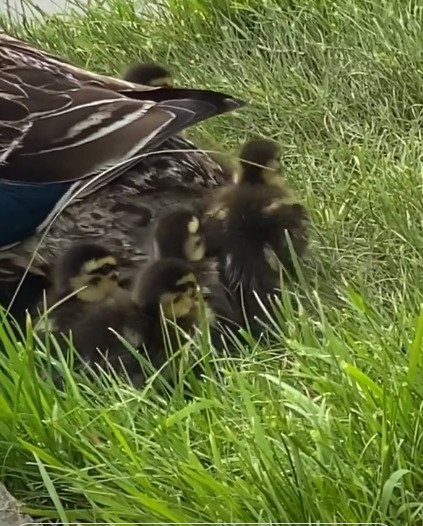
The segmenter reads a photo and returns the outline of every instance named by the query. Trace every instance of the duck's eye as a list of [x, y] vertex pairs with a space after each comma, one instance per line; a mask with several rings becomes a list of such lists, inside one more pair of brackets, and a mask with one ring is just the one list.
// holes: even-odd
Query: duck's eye
[[95, 270], [95, 274], [106, 275], [114, 271], [116, 271], [116, 266], [110, 264], [106, 264]]
[[91, 285], [96, 286], [101, 282], [102, 278], [98, 276], [93, 276], [95, 277], [90, 278], [89, 282], [90, 284]]
[[193, 282], [187, 290], [186, 294], [190, 297], [194, 297], [198, 288], [199, 287], [195, 284]]

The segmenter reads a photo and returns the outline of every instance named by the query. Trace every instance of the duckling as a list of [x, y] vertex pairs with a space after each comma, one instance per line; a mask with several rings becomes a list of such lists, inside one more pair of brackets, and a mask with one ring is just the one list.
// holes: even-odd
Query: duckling
[[[146, 354], [154, 367], [159, 369], [167, 360], [165, 338], [163, 333], [161, 312], [166, 320], [175, 320], [177, 325], [190, 334], [198, 322], [200, 309], [197, 297], [198, 283], [192, 267], [189, 263], [180, 259], [170, 257], [152, 262], [141, 271], [135, 282], [131, 300], [126, 303], [104, 305], [91, 313], [78, 326], [74, 334], [74, 344], [84, 362], [109, 367], [121, 373], [123, 367], [135, 386], [141, 386], [145, 381], [146, 377], [136, 357], [126, 349], [115, 333], [109, 330], [111, 328], [123, 337], [136, 349]], [[171, 348], [174, 349], [178, 340], [176, 331], [169, 329]]]
[[123, 75], [123, 80], [137, 84], [154, 87], [173, 87], [173, 80], [171, 72], [166, 67], [156, 63], [140, 63], [136, 62], [127, 68]]
[[265, 139], [255, 139], [246, 143], [241, 150], [240, 155], [240, 170], [234, 174], [234, 179], [236, 183], [247, 183], [253, 185], [264, 184], [268, 186], [275, 186], [281, 188], [287, 195], [291, 193], [280, 175], [281, 169], [280, 157], [281, 153], [280, 145], [276, 142]]
[[208, 204], [205, 216], [205, 226], [208, 248], [218, 256], [221, 278], [230, 291], [235, 295], [250, 325], [262, 310], [253, 293], [254, 290], [265, 306], [269, 295], [277, 291], [280, 281], [279, 271], [281, 267], [290, 275], [294, 274], [294, 265], [286, 235], [289, 235], [293, 248], [298, 258], [303, 257], [307, 246], [308, 238], [308, 214], [306, 208], [298, 201], [281, 176], [280, 155], [280, 148], [278, 144], [266, 139], [257, 139], [246, 143], [241, 150], [239, 168], [234, 172], [232, 184], [214, 191]]
[[203, 292], [207, 295], [207, 300], [213, 314], [216, 318], [213, 322], [218, 322], [221, 328], [230, 327], [235, 328], [241, 319], [234, 306], [230, 301], [230, 297], [220, 279], [217, 261], [211, 258], [206, 258], [206, 239], [199, 205], [198, 210], [183, 208], [175, 208], [159, 216], [154, 233], [155, 256], [159, 258], [166, 257], [175, 257], [184, 259], [192, 264]]
[[85, 242], [74, 243], [58, 260], [53, 270], [53, 286], [48, 295], [48, 305], [54, 307], [49, 315], [53, 330], [59, 333], [67, 333], [75, 327], [80, 320], [84, 318], [89, 310], [102, 304], [123, 301], [130, 296], [129, 292], [119, 287], [119, 275], [117, 259], [109, 250], [98, 244]]

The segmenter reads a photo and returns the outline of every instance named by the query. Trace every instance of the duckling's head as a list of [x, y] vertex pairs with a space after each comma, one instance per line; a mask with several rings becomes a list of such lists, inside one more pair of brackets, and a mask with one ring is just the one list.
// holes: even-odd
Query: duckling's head
[[66, 295], [75, 292], [77, 298], [85, 302], [93, 303], [102, 301], [112, 294], [118, 287], [118, 271], [117, 260], [110, 251], [100, 245], [85, 242], [74, 245], [65, 252], [58, 262], [55, 269], [55, 283], [56, 291], [61, 295]]
[[205, 239], [200, 218], [196, 214], [189, 210], [185, 209], [176, 209], [168, 212], [162, 215], [158, 220], [155, 232], [155, 239], [156, 251], [160, 257], [174, 257], [193, 262], [201, 261], [204, 257], [206, 252]]
[[173, 81], [171, 73], [166, 67], [156, 63], [136, 63], [127, 68], [127, 69], [123, 76], [124, 80], [135, 83], [153, 87], [173, 87]]
[[234, 182], [240, 184], [244, 183], [253, 184], [281, 185], [282, 179], [280, 175], [281, 170], [280, 159], [280, 147], [278, 143], [267, 139], [255, 139], [246, 143], [242, 148], [240, 154], [240, 169], [234, 173]]
[[188, 315], [195, 308], [197, 301], [197, 294], [198, 286], [196, 277], [190, 264], [183, 260], [175, 258], [165, 258], [150, 263], [139, 276], [134, 289], [133, 298], [147, 313], [155, 315], [159, 312], [160, 306], [167, 318], [173, 318], [178, 319]]

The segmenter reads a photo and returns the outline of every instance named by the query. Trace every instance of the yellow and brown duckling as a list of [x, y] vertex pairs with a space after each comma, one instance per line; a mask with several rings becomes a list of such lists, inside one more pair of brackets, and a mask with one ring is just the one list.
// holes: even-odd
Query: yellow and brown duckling
[[234, 175], [234, 182], [240, 184], [260, 185], [264, 184], [271, 187], [276, 186], [282, 189], [285, 194], [290, 194], [290, 192], [281, 176], [281, 165], [280, 160], [281, 152], [280, 145], [273, 141], [266, 139], [256, 139], [248, 142], [243, 146], [240, 152], [240, 168]]
[[126, 81], [147, 86], [156, 87], [173, 87], [173, 79], [172, 74], [168, 68], [160, 64], [151, 62], [141, 63], [137, 62], [129, 66], [125, 71], [122, 78]]
[[266, 139], [257, 139], [246, 143], [241, 150], [239, 168], [233, 175], [233, 183], [213, 192], [205, 217], [208, 248], [218, 256], [221, 278], [230, 291], [236, 295], [249, 322], [259, 314], [263, 317], [262, 310], [254, 296], [253, 290], [266, 305], [267, 296], [276, 292], [280, 283], [280, 268], [285, 269], [289, 274], [293, 274], [295, 269], [287, 237], [289, 235], [294, 251], [299, 259], [305, 254], [308, 238], [308, 214], [306, 208], [298, 201], [281, 176], [280, 155], [280, 148], [278, 144]]
[[119, 286], [119, 273], [117, 259], [108, 249], [98, 244], [84, 241], [72, 245], [58, 260], [53, 269], [53, 285], [49, 296], [48, 303], [52, 308], [47, 317], [52, 323], [53, 331], [60, 333], [66, 333], [74, 328], [86, 315], [91, 308], [104, 304], [124, 301], [130, 294]]
[[155, 256], [159, 258], [166, 257], [177, 257], [190, 262], [193, 266], [203, 293], [207, 296], [208, 303], [219, 325], [235, 328], [240, 321], [240, 315], [236, 311], [230, 300], [230, 296], [220, 280], [218, 262], [212, 258], [206, 258], [206, 239], [200, 211], [186, 208], [175, 208], [159, 216], [154, 233]]
[[[148, 375], [143, 371], [139, 361], [125, 346], [111, 329], [115, 331], [136, 349], [146, 355], [155, 369], [159, 368], [167, 362], [166, 339], [162, 323], [162, 314], [167, 319], [173, 321], [186, 332], [191, 333], [199, 321], [200, 309], [197, 296], [198, 288], [197, 280], [192, 267], [188, 262], [175, 258], [164, 258], [153, 262], [142, 270], [135, 282], [131, 302], [105, 305], [92, 312], [79, 324], [74, 336], [74, 344], [84, 362], [92, 365], [97, 364], [109, 367], [121, 373], [124, 369], [134, 385], [141, 386]], [[173, 351], [177, 350], [178, 332], [175, 328], [169, 327], [167, 332], [170, 336], [170, 345]]]

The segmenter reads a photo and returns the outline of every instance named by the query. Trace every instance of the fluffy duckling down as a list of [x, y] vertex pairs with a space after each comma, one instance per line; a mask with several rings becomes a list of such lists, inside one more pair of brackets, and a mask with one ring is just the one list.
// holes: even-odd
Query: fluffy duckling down
[[58, 333], [66, 333], [71, 330], [87, 315], [89, 311], [105, 304], [123, 301], [130, 294], [118, 286], [119, 271], [117, 258], [111, 251], [101, 245], [85, 241], [74, 244], [60, 256], [53, 269], [53, 285], [48, 297], [48, 306], [53, 308], [47, 315], [52, 329]]
[[174, 208], [161, 215], [157, 222], [154, 235], [154, 241], [156, 257], [176, 257], [184, 259], [193, 265], [203, 293], [206, 297], [210, 308], [209, 319], [213, 321], [214, 326], [218, 325], [221, 329], [228, 328], [235, 330], [240, 322], [240, 314], [230, 300], [230, 296], [221, 281], [217, 261], [212, 258], [206, 258], [207, 247], [201, 214], [191, 209], [183, 208]]
[[159, 218], [157, 222], [154, 234], [155, 253], [157, 257], [175, 257], [187, 260], [192, 263], [200, 262], [204, 259], [206, 251], [205, 240], [200, 217], [194, 211], [184, 208], [175, 208], [162, 214]]
[[123, 79], [130, 82], [147, 86], [156, 87], [173, 87], [173, 78], [169, 69], [161, 64], [151, 62], [145, 63], [141, 63], [137, 62], [129, 66], [124, 72]]
[[[308, 214], [304, 205], [299, 202], [281, 176], [280, 149], [278, 143], [265, 139], [257, 139], [247, 143], [241, 148], [239, 168], [233, 173], [233, 183], [214, 191], [209, 201], [205, 215], [205, 225], [208, 245], [218, 257], [221, 280], [237, 299], [247, 322], [251, 325], [257, 316], [263, 318], [263, 311], [259, 303], [267, 304], [268, 297], [276, 292], [280, 285], [280, 269], [294, 275], [295, 269], [290, 244], [297, 257], [301, 259], [304, 255], [308, 240]], [[261, 301], [256, 301], [255, 292]]]
[[[151, 263], [142, 270], [135, 282], [131, 300], [126, 303], [117, 303], [106, 305], [92, 312], [77, 327], [74, 334], [74, 345], [83, 361], [91, 365], [97, 364], [127, 375], [135, 386], [141, 387], [149, 375], [143, 368], [139, 359], [128, 350], [116, 333], [122, 337], [148, 360], [154, 369], [159, 369], [167, 362], [169, 351], [173, 352], [178, 349], [181, 341], [180, 328], [187, 334], [191, 335], [199, 323], [201, 310], [198, 298], [198, 283], [192, 266], [184, 260], [168, 257]], [[175, 325], [163, 329], [163, 317], [169, 321], [174, 321]], [[167, 366], [164, 375], [169, 373]]]

